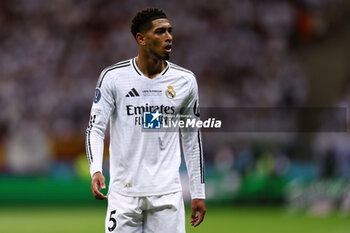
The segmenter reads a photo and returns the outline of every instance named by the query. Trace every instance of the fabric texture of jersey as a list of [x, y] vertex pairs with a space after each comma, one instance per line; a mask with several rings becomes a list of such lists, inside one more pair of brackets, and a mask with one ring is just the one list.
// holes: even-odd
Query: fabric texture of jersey
[[[143, 111], [157, 111], [163, 114], [176, 114], [183, 108], [195, 110], [198, 105], [198, 89], [196, 79], [192, 72], [169, 62], [164, 70], [156, 77], [151, 79], [143, 75], [136, 65], [136, 58], [122, 62], [118, 63], [103, 70], [97, 83], [88, 127], [86, 133], [86, 147], [91, 176], [98, 171], [102, 172], [103, 150], [105, 131], [109, 121], [110, 125], [110, 144], [109, 148], [110, 162], [110, 182], [109, 189], [127, 196], [144, 196], [161, 195], [181, 191], [179, 169], [181, 158], [179, 131], [154, 130], [148, 133], [143, 127]], [[205, 199], [204, 174], [204, 167], [200, 131], [181, 130], [182, 147], [189, 177], [191, 198]]]

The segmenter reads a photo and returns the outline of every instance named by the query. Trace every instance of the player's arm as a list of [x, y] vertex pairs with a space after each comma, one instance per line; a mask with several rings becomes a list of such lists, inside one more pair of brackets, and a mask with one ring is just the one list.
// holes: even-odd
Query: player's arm
[[[204, 165], [202, 145], [201, 133], [199, 129], [191, 128], [184, 128], [181, 130], [182, 142], [182, 146], [187, 169], [190, 182], [190, 192], [192, 201], [191, 204], [192, 213], [191, 216], [191, 226], [197, 226], [203, 221], [206, 210], [204, 199], [205, 199], [204, 169]], [[195, 78], [192, 81], [189, 94], [185, 100], [182, 107], [184, 109], [183, 113], [195, 118], [199, 119], [198, 89], [197, 84]]]
[[110, 117], [112, 113], [115, 109], [115, 95], [112, 88], [112, 77], [109, 76], [110, 73], [102, 72], [96, 87], [94, 100], [92, 105], [89, 124], [86, 131], [86, 146], [87, 158], [89, 163], [91, 178], [92, 176], [91, 190], [93, 194], [96, 199], [107, 199], [107, 196], [106, 196], [100, 192], [100, 188], [105, 189], [105, 177], [103, 176], [102, 169], [105, 131]]

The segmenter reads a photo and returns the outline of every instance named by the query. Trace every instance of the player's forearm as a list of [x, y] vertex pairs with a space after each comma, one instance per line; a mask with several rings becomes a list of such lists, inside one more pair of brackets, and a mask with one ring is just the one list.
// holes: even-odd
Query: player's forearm
[[201, 169], [199, 165], [198, 167], [198, 158], [197, 160], [194, 156], [189, 160], [193, 160], [187, 162], [187, 169], [190, 182], [190, 191], [191, 199], [205, 199], [205, 193], [204, 174], [201, 174]]
[[87, 156], [90, 168], [90, 173], [92, 177], [94, 175], [93, 174], [97, 172], [101, 172], [102, 174], [103, 153], [104, 147], [104, 139], [98, 135], [95, 131], [87, 130], [86, 135], [86, 148]]
[[190, 193], [192, 199], [204, 199], [205, 197], [204, 163], [203, 158], [202, 151], [200, 134], [197, 132], [184, 132], [182, 135], [183, 150], [186, 164], [189, 178], [190, 182]]

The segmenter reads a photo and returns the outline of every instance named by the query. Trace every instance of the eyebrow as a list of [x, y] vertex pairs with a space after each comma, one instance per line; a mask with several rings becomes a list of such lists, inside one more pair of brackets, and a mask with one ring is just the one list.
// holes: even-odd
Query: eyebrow
[[173, 27], [171, 26], [169, 27], [165, 26], [161, 26], [157, 28], [155, 28], [155, 31], [166, 29], [169, 30], [173, 30]]

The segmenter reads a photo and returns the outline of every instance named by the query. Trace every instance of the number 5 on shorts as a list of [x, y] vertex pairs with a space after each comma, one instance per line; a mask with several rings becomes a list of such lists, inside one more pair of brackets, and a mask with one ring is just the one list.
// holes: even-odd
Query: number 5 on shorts
[[109, 221], [114, 223], [113, 224], [110, 228], [109, 226], [108, 229], [110, 232], [114, 230], [115, 229], [117, 225], [117, 221], [116, 220], [113, 216], [116, 212], [116, 210], [114, 210], [110, 212], [110, 216]]

